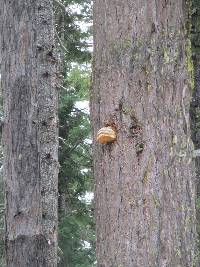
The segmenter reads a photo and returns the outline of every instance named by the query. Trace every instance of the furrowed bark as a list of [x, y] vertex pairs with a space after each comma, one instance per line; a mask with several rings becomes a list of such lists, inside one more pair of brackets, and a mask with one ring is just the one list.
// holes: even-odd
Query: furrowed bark
[[1, 46], [2, 56], [2, 66], [1, 70], [2, 78], [4, 117], [3, 137], [4, 151], [4, 169], [6, 210], [5, 223], [6, 266], [11, 267], [37, 267], [57, 267], [57, 180], [58, 168], [57, 149], [58, 145], [57, 116], [57, 102], [56, 79], [57, 59], [54, 42], [52, 0], [25, 0], [12, 1], [0, 0], [2, 26]]
[[[192, 158], [193, 146], [190, 136], [189, 112], [192, 89], [192, 84], [190, 62], [190, 45], [187, 39], [185, 21], [187, 8], [182, 0], [161, 1], [147, 0], [136, 1], [94, 0], [94, 42], [93, 87], [91, 93], [91, 112], [94, 142], [93, 146], [94, 164], [97, 241], [97, 253], [98, 267], [188, 267], [195, 266], [195, 240], [196, 236], [195, 221], [195, 170]], [[100, 128], [109, 125], [117, 130], [117, 142], [103, 145], [96, 142], [96, 134]]]

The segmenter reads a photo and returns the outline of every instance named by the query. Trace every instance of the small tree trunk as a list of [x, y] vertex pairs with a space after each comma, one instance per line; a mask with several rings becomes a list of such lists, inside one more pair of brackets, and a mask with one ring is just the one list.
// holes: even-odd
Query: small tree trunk
[[[97, 239], [97, 258], [99, 267], [190, 267], [195, 265], [195, 183], [194, 162], [192, 158], [193, 145], [190, 139], [189, 111], [192, 85], [191, 75], [190, 46], [186, 39], [185, 32], [185, 12], [184, 1], [180, 0], [164, 1], [144, 0], [138, 1], [94, 0], [94, 49], [93, 88], [91, 94], [91, 109], [94, 143], [93, 149], [94, 161], [94, 173], [96, 184], [95, 192]], [[96, 142], [96, 136], [99, 129], [110, 124], [117, 131], [117, 140], [112, 143], [103, 145]]]
[[58, 172], [57, 153], [58, 142], [57, 119], [56, 65], [57, 60], [55, 55], [52, 4], [52, 0], [23, 0], [11, 1], [1, 0], [2, 32], [1, 42], [2, 56], [2, 83], [4, 103], [4, 126], [3, 133], [4, 155], [4, 167], [6, 210], [5, 224], [6, 228], [6, 266], [11, 267], [42, 267], [57, 267], [57, 176]]

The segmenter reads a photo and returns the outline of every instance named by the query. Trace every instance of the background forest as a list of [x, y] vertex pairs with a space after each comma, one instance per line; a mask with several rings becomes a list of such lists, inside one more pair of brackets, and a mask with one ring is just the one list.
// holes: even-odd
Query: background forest
[[60, 91], [59, 110], [59, 162], [60, 166], [59, 181], [59, 254], [60, 259], [59, 266], [82, 267], [94, 266], [95, 258], [95, 240], [91, 192], [93, 185], [92, 186], [90, 139], [90, 129], [88, 100], [90, 84], [91, 68], [91, 27], [91, 1], [72, 0], [55, 2], [55, 10], [56, 36], [61, 56], [62, 65], [63, 81]]

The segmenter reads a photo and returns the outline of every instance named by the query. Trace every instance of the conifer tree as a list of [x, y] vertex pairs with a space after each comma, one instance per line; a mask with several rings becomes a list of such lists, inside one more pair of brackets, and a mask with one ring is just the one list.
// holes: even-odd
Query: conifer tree
[[[193, 147], [190, 137], [189, 109], [193, 82], [192, 77], [191, 46], [186, 35], [186, 13], [188, 8], [183, 0], [163, 1], [128, 1], [94, 0], [94, 56], [93, 85], [91, 95], [91, 110], [94, 146], [95, 205], [97, 240], [97, 256], [98, 266], [105, 267], [117, 266], [136, 267], [145, 266], [190, 267], [195, 265], [195, 241], [196, 237], [195, 224], [195, 172], [194, 163], [192, 159]], [[114, 140], [116, 135], [116, 140], [110, 143], [106, 140]]]

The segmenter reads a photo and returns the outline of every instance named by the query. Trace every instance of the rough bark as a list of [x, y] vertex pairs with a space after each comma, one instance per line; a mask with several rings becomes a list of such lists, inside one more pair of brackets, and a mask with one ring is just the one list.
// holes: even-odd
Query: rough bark
[[58, 140], [57, 119], [56, 65], [57, 61], [54, 45], [52, 0], [20, 0], [14, 1], [0, 0], [2, 26], [1, 46], [2, 56], [2, 79], [4, 115], [3, 141], [4, 147], [4, 168], [6, 213], [5, 218], [6, 234], [5, 238], [6, 252], [6, 266], [11, 267], [40, 267], [57, 267], [57, 176], [58, 172], [57, 153]]
[[[182, 0], [157, 1], [151, 0], [132, 1], [104, 0], [94, 0], [94, 42], [93, 87], [91, 93], [91, 112], [94, 142], [93, 146], [94, 166], [97, 239], [97, 258], [99, 267], [188, 267], [195, 266], [195, 183], [194, 162], [192, 158], [193, 145], [190, 138], [189, 111], [192, 85], [190, 61], [190, 46], [186, 36], [185, 17], [187, 8]], [[103, 145], [96, 142], [96, 135], [98, 130], [105, 125], [110, 125], [117, 129], [117, 142]]]
[[[192, 3], [192, 25], [191, 30], [192, 50], [193, 54], [194, 74], [194, 86], [193, 95], [190, 112], [191, 117], [192, 139], [196, 150], [200, 150], [200, 5], [199, 1], [195, 0], [193, 0]], [[197, 199], [196, 203], [197, 213], [197, 222], [198, 244], [198, 249], [200, 249], [200, 157], [198, 156], [195, 161], [196, 163], [196, 169], [197, 181], [196, 179], [197, 185]]]

